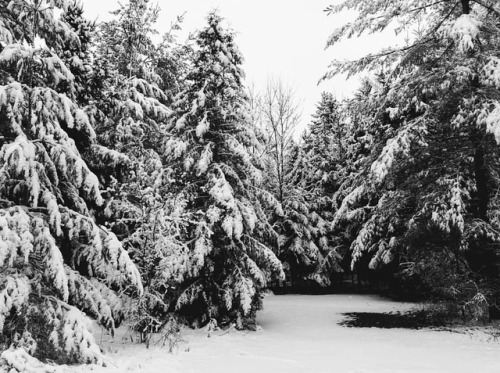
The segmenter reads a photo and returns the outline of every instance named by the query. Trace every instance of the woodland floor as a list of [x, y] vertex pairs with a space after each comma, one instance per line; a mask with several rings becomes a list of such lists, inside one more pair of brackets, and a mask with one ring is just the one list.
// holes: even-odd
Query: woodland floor
[[[376, 296], [358, 295], [268, 295], [264, 301], [265, 309], [258, 314], [259, 330], [254, 332], [191, 330], [183, 330], [183, 342], [170, 354], [167, 347], [152, 344], [149, 349], [142, 345], [131, 343], [130, 337], [123, 328], [114, 339], [96, 332], [109, 359], [108, 368], [93, 367], [93, 372], [198, 373], [267, 373], [325, 373], [358, 373], [463, 372], [500, 373], [500, 342], [489, 334], [487, 328], [444, 328], [439, 325], [429, 327], [419, 324], [419, 313], [407, 311], [418, 309], [418, 305], [391, 301]], [[89, 367], [66, 367], [63, 372], [89, 372]]]

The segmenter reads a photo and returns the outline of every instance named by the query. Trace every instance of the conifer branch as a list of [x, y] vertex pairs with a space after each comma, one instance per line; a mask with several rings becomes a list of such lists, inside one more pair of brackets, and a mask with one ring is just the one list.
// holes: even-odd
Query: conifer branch
[[495, 8], [496, 7], [485, 4], [480, 0], [470, 0], [477, 4], [500, 16], [500, 10]]

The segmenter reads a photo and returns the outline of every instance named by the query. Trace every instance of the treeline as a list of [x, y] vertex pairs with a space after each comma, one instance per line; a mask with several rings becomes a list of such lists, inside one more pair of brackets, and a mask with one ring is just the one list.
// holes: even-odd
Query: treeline
[[130, 0], [115, 11], [113, 20], [98, 25], [83, 18], [82, 3], [63, 0], [0, 0], [0, 330], [1, 365], [14, 369], [18, 360], [37, 365], [37, 359], [68, 363], [105, 363], [92, 333], [87, 315], [112, 332], [124, 319], [146, 344], [152, 333], [175, 333], [179, 325], [251, 328], [265, 289], [285, 281], [330, 286], [351, 273], [385, 279], [397, 293], [450, 300], [462, 314], [477, 318], [499, 298], [499, 138], [498, 90], [500, 86], [499, 13], [493, 1], [474, 2], [462, 1], [442, 2], [398, 1], [367, 6], [364, 1], [348, 1], [328, 11], [356, 8], [360, 17], [330, 36], [329, 44], [363, 32], [373, 32], [402, 23], [401, 29], [426, 20], [407, 45], [349, 63], [334, 62], [329, 73], [373, 71], [353, 98], [340, 102], [330, 93], [323, 94], [313, 121], [298, 142], [294, 138], [300, 111], [292, 90], [285, 83], [272, 80], [261, 94], [245, 88], [242, 58], [231, 31], [224, 29], [219, 14], [211, 12], [203, 29], [183, 44], [175, 36], [183, 21], [180, 17], [167, 34], [158, 36], [154, 26], [160, 9], [145, 0]]
[[[315, 283], [337, 291], [356, 278], [366, 289], [375, 289], [397, 297], [414, 300], [431, 299], [448, 303], [451, 311], [467, 319], [486, 319], [490, 310], [496, 311], [500, 302], [500, 229], [498, 215], [500, 117], [498, 109], [500, 68], [498, 51], [500, 31], [498, 26], [500, 11], [494, 2], [474, 2], [465, 0], [448, 2], [399, 1], [388, 3], [366, 4], [362, 1], [346, 1], [326, 9], [329, 14], [355, 8], [359, 14], [352, 22], [336, 30], [328, 39], [328, 46], [361, 34], [393, 29], [398, 33], [412, 33], [401, 46], [395, 46], [355, 61], [334, 61], [324, 79], [340, 73], [352, 75], [368, 71], [354, 97], [339, 102], [330, 92], [323, 94], [313, 119], [298, 144], [290, 143], [287, 151], [280, 154], [280, 147], [271, 148], [272, 181], [267, 183], [283, 205], [283, 216], [273, 218], [281, 239], [278, 254], [284, 264], [292, 289], [312, 289]], [[282, 144], [293, 119], [285, 109], [279, 119], [268, 114], [274, 97], [282, 97], [279, 108], [291, 107], [286, 90], [280, 94], [268, 89], [262, 99], [265, 114], [264, 127], [271, 128], [270, 144]], [[285, 167], [277, 167], [280, 156]]]

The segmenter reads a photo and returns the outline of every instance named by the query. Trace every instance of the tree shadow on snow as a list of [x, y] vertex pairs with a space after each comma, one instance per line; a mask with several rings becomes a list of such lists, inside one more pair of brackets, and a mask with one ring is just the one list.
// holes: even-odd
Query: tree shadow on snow
[[445, 318], [440, 315], [430, 314], [423, 310], [416, 310], [403, 313], [398, 312], [394, 313], [382, 313], [360, 312], [343, 313], [342, 315], [347, 318], [338, 323], [339, 325], [348, 327], [367, 328], [375, 327], [376, 328], [384, 328], [388, 329], [393, 328], [416, 329], [427, 328], [443, 328], [449, 324]]

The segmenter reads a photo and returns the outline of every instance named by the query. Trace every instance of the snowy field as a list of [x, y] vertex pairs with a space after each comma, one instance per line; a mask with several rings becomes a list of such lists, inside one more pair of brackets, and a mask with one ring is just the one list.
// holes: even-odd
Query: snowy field
[[[374, 296], [352, 295], [330, 295], [314, 296], [298, 295], [266, 296], [264, 310], [259, 313], [258, 322], [261, 327], [257, 332], [221, 331], [211, 332], [210, 339], [206, 330], [187, 330], [182, 333], [185, 340], [173, 354], [169, 354], [166, 348], [152, 346], [148, 350], [142, 345], [133, 344], [119, 337], [109, 341], [103, 336], [103, 346], [107, 351], [110, 363], [108, 368], [94, 368], [93, 372], [196, 373], [276, 373], [280, 372], [287, 373], [335, 373], [444, 372], [457, 372], [500, 373], [500, 343], [491, 341], [484, 333], [466, 334], [427, 330], [360, 328], [347, 328], [336, 324], [343, 319], [342, 312], [382, 312], [405, 311], [414, 305], [393, 302]], [[88, 372], [90, 367], [62, 369], [66, 371]]]

